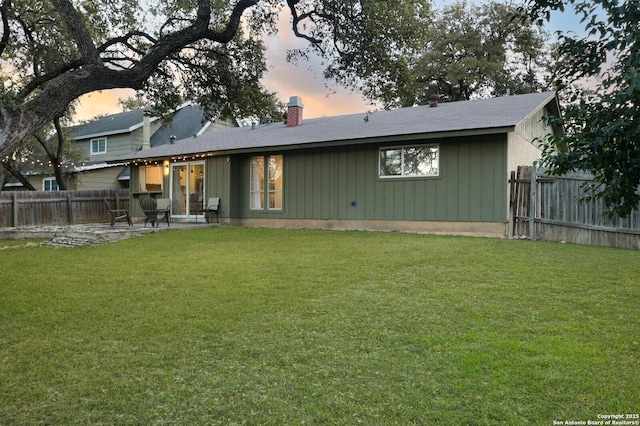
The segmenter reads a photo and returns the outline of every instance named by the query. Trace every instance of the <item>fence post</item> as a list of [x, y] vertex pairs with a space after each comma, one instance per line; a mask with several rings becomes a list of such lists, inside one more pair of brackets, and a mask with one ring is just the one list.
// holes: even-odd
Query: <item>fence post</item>
[[509, 197], [509, 202], [508, 215], [509, 213], [508, 222], [508, 238], [514, 237], [515, 229], [515, 224], [516, 206], [517, 204], [515, 199], [516, 185], [516, 172], [511, 170], [510, 174], [510, 178], [509, 182], [510, 186]]
[[72, 207], [71, 194], [69, 191], [67, 194], [67, 199], [68, 219], [68, 224], [71, 225], [73, 224], [73, 214]]
[[17, 227], [18, 219], [18, 207], [17, 194], [15, 191], [12, 195], [12, 212], [13, 210], [12, 219], [12, 227]]
[[535, 226], [536, 212], [537, 190], [537, 173], [536, 168], [534, 165], [531, 169], [531, 185], [530, 189], [529, 212], [529, 238], [535, 239]]

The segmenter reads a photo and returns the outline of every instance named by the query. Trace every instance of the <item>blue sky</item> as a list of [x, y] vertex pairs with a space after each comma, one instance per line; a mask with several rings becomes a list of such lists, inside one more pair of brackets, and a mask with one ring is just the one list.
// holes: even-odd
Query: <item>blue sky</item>
[[[303, 116], [307, 118], [365, 112], [374, 108], [358, 94], [330, 83], [328, 89], [321, 75], [321, 70], [318, 59], [313, 59], [308, 63], [302, 63], [297, 66], [285, 62], [285, 51], [292, 48], [304, 46], [304, 41], [294, 37], [289, 27], [287, 16], [282, 19], [279, 37], [269, 38], [267, 55], [269, 70], [264, 83], [268, 90], [277, 92], [281, 101], [286, 102], [292, 96], [301, 96], [305, 107]], [[81, 105], [78, 109], [78, 117], [82, 120], [90, 119], [99, 114], [111, 114], [121, 110], [117, 103], [118, 99], [132, 96], [133, 90], [119, 89], [90, 94], [81, 98]], [[553, 34], [556, 30], [581, 32], [582, 27], [579, 23], [579, 18], [570, 10], [563, 13], [554, 13], [547, 27], [548, 31]], [[435, 7], [439, 8], [446, 4], [452, 4], [455, 0], [435, 0]]]

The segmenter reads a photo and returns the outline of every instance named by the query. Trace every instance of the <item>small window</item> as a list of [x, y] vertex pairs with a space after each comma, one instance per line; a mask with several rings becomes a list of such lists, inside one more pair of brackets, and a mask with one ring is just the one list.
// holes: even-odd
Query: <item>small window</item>
[[58, 181], [54, 178], [43, 178], [43, 191], [57, 191], [59, 190], [57, 182]]
[[436, 143], [435, 145], [423, 145], [396, 147], [381, 148], [379, 158], [379, 176], [383, 178], [396, 177], [414, 177], [439, 176], [439, 147]]
[[90, 143], [91, 148], [90, 149], [90, 154], [93, 155], [106, 154], [107, 152], [107, 142], [106, 138], [98, 138], [96, 139], [92, 139]]
[[139, 192], [162, 192], [163, 176], [162, 165], [151, 165], [149, 166], [139, 166]]
[[272, 156], [257, 156], [251, 157], [250, 162], [251, 173], [250, 180], [250, 209], [255, 210], [264, 210], [266, 205], [267, 210], [282, 210], [283, 206], [283, 155], [274, 155]]

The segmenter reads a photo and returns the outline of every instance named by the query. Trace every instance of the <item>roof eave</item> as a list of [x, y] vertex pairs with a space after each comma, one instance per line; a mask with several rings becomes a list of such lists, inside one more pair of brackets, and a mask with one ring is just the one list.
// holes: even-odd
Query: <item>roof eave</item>
[[256, 153], [268, 151], [289, 151], [303, 149], [323, 148], [345, 146], [420, 141], [447, 138], [509, 133], [515, 130], [515, 126], [503, 126], [501, 127], [473, 129], [425, 133], [387, 135], [383, 136], [362, 138], [343, 140], [323, 141], [286, 145], [281, 145], [275, 144], [251, 148], [247, 148], [200, 151], [184, 152], [177, 154], [166, 154], [160, 155], [123, 157], [106, 162], [122, 162], [124, 161], [133, 162], [156, 161], [174, 157], [186, 157], [211, 153], [216, 156], [223, 155]]

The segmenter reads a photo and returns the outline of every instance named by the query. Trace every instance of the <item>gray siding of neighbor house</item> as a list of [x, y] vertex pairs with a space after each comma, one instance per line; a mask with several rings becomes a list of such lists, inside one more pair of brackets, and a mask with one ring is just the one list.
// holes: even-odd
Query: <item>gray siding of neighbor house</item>
[[79, 190], [88, 189], [126, 189], [126, 187], [120, 182], [117, 179], [118, 174], [123, 170], [123, 167], [112, 167], [108, 168], [102, 169], [87, 172], [79, 173], [74, 177], [75, 183], [75, 189]]
[[[139, 128], [130, 133], [124, 133], [104, 136], [107, 140], [107, 154], [90, 155], [90, 146], [91, 140], [97, 138], [89, 138], [78, 141], [77, 146], [86, 153], [87, 159], [91, 161], [109, 161], [131, 152], [135, 151], [143, 145], [143, 129]], [[157, 126], [158, 125], [152, 126], [151, 131], [154, 131]]]
[[[228, 214], [231, 218], [256, 219], [309, 219], [426, 221], [506, 222], [507, 170], [507, 134], [484, 136], [389, 143], [374, 145], [267, 152], [263, 154], [282, 154], [284, 162], [283, 211], [254, 211], [249, 209], [249, 155], [239, 157], [237, 163], [232, 159], [231, 181], [235, 184], [230, 188], [231, 204]], [[378, 178], [379, 147], [421, 144], [440, 143], [440, 176], [431, 178]]]

